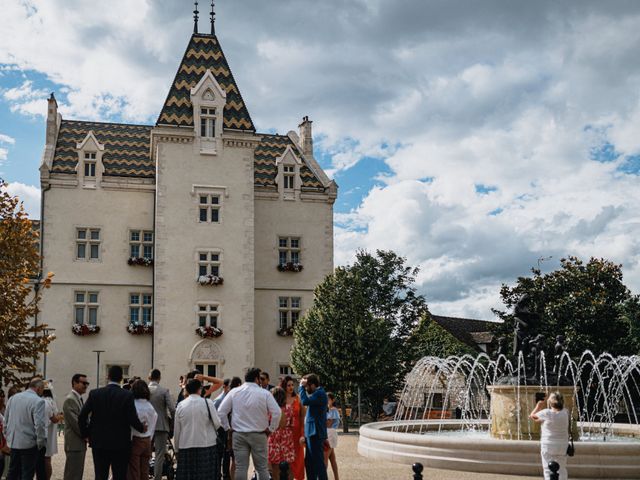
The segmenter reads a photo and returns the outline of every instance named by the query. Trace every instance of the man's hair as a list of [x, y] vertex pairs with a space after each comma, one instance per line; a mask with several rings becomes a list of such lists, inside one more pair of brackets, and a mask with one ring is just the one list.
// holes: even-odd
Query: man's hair
[[262, 376], [266, 377], [267, 380], [270, 380], [270, 376], [268, 372], [264, 371], [262, 371], [261, 374]]
[[564, 407], [564, 399], [561, 393], [559, 392], [554, 392], [549, 395], [548, 403], [551, 408], [558, 410], [562, 410]]
[[53, 396], [52, 392], [49, 388], [45, 388], [43, 391], [43, 395], [41, 395], [45, 398], [53, 398]]
[[135, 399], [143, 399], [150, 400], [150, 392], [146, 382], [144, 380], [138, 379], [132, 384], [131, 389]]
[[36, 389], [43, 388], [44, 386], [44, 382], [42, 378], [38, 377], [34, 377], [28, 384], [28, 388], [32, 389]]
[[286, 394], [285, 390], [280, 387], [274, 387], [271, 391], [272, 394], [276, 402], [280, 408], [284, 407], [286, 403]]
[[231, 380], [229, 386], [230, 390], [238, 387], [242, 385], [242, 381], [240, 377], [234, 376]]
[[202, 386], [202, 383], [198, 380], [192, 378], [187, 381], [186, 388], [186, 390], [189, 395], [194, 394], [199, 394], [201, 390]]
[[156, 369], [152, 369], [149, 374], [149, 380], [154, 381], [159, 381], [161, 378], [161, 374], [160, 370]]
[[122, 381], [123, 377], [123, 370], [121, 366], [117, 365], [113, 365], [109, 368], [108, 373], [108, 379], [113, 382], [119, 383]]
[[77, 373], [72, 376], [72, 386], [75, 384], [80, 382], [82, 377], [87, 377], [87, 375], [78, 373]]
[[186, 375], [186, 379], [188, 380], [190, 379], [194, 379], [196, 375], [202, 374], [201, 373], [201, 372], [197, 370], [192, 370]]
[[230, 383], [231, 379], [227, 378], [225, 378], [223, 382], [223, 385], [226, 387], [228, 387]]
[[307, 379], [307, 384], [312, 384], [319, 388], [320, 385], [320, 380], [317, 374], [309, 374], [304, 377]]
[[260, 369], [256, 367], [252, 367], [247, 370], [247, 371], [245, 375], [245, 380], [246, 382], [255, 383], [255, 381], [260, 375], [262, 373]]

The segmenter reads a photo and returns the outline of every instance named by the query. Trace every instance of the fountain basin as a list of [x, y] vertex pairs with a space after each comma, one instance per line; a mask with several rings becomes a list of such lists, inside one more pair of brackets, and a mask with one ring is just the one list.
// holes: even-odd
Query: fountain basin
[[[464, 425], [464, 421], [448, 420], [416, 420], [381, 422], [364, 425], [360, 428], [358, 451], [361, 455], [405, 464], [422, 463], [425, 467], [482, 473], [506, 474], [525, 476], [542, 476], [542, 471], [539, 442], [526, 440], [502, 440], [488, 437], [466, 436], [463, 431], [458, 435], [439, 435], [428, 430], [458, 430]], [[568, 461], [569, 477], [597, 480], [606, 478], [625, 479], [640, 479], [640, 441], [623, 442], [590, 441], [576, 443], [576, 455]], [[636, 425], [613, 424], [613, 434], [640, 438], [640, 427]], [[420, 431], [426, 430], [427, 434], [392, 431], [397, 428]]]

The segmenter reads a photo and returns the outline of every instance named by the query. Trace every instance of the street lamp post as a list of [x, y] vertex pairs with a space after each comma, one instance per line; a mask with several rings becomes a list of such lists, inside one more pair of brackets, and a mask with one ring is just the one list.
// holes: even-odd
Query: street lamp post
[[[53, 333], [56, 329], [52, 327], [47, 327], [42, 330], [46, 338], [47, 336], [50, 342], [51, 341], [55, 339], [55, 334]], [[44, 352], [43, 363], [43, 376], [45, 380], [47, 377], [47, 362], [48, 344]]]
[[100, 361], [100, 354], [106, 352], [103, 350], [95, 350], [92, 352], [96, 353], [97, 357], [96, 360], [97, 364], [96, 377], [96, 388], [99, 388], [99, 381]]

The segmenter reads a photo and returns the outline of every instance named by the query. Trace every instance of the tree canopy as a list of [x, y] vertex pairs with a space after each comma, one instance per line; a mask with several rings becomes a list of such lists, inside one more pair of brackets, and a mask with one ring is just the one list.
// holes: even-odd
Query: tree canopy
[[512, 338], [513, 318], [512, 309], [522, 295], [529, 294], [530, 310], [541, 316], [538, 324], [533, 327], [534, 334], [543, 334], [547, 352], [552, 349], [557, 335], [564, 335], [568, 351], [573, 355], [579, 355], [585, 350], [590, 350], [596, 355], [606, 352], [616, 355], [637, 354], [640, 344], [638, 334], [640, 330], [640, 303], [637, 296], [632, 294], [624, 284], [621, 266], [604, 259], [591, 258], [585, 265], [578, 257], [561, 258], [561, 268], [543, 275], [539, 269], [532, 269], [532, 276], [519, 278], [514, 286], [503, 285], [500, 292], [506, 310], [493, 310], [505, 323], [496, 325], [496, 334]]
[[[50, 339], [44, 334], [45, 324], [32, 326], [32, 318], [39, 312], [38, 303], [41, 297], [42, 289], [32, 288], [39, 280], [39, 257], [37, 245], [37, 236], [18, 198], [10, 195], [7, 191], [5, 183], [0, 178], [0, 379], [5, 385], [21, 383], [35, 372], [34, 359], [45, 352]], [[51, 281], [51, 273], [40, 283], [40, 287], [48, 287]]]

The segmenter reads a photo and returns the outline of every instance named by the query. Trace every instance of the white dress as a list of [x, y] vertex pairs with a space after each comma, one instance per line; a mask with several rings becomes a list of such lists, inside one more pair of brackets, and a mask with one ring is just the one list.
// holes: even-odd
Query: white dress
[[57, 428], [57, 424], [51, 422], [51, 417], [58, 414], [58, 410], [53, 398], [45, 397], [45, 422], [47, 429], [47, 440], [45, 457], [50, 457], [58, 453], [57, 438], [56, 432]]

